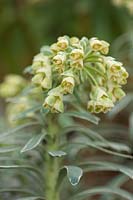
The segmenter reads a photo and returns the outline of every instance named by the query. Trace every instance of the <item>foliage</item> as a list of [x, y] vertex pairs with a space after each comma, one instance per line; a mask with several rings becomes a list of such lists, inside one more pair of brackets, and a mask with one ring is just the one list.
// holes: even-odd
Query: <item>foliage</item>
[[[0, 134], [0, 151], [1, 155], [0, 159], [1, 181], [0, 193], [2, 199], [34, 200], [39, 199], [55, 200], [64, 199], [92, 199], [96, 194], [100, 194], [99, 199], [113, 200], [118, 199], [127, 199], [132, 200], [132, 194], [121, 187], [124, 183], [133, 178], [133, 173], [131, 160], [132, 158], [132, 149], [128, 140], [113, 139], [109, 139], [109, 130], [114, 131], [114, 134], [121, 132], [128, 132], [126, 127], [118, 127], [112, 124], [111, 128], [98, 125], [99, 118], [88, 112], [86, 108], [86, 102], [88, 98], [86, 91], [90, 92], [90, 97], [94, 102], [94, 106], [91, 112], [101, 112], [110, 110], [114, 105], [105, 110], [97, 110], [95, 106], [102, 100], [102, 108], [113, 102], [120, 100], [123, 96], [123, 90], [119, 98], [115, 97], [113, 90], [109, 90], [108, 79], [106, 79], [103, 85], [99, 85], [98, 78], [105, 75], [109, 75], [112, 88], [117, 87], [121, 89], [120, 85], [125, 84], [128, 75], [122, 64], [107, 56], [109, 44], [96, 38], [88, 39], [84, 37], [80, 40], [76, 38], [69, 38], [65, 36], [59, 38], [57, 42], [49, 48], [48, 46], [41, 49], [41, 53], [34, 58], [32, 66], [26, 68], [25, 72], [30, 73], [33, 82], [27, 80], [27, 85], [19, 94], [17, 89], [16, 96], [7, 99], [8, 103], [19, 107], [11, 112], [7, 112], [7, 117], [12, 113], [12, 119], [15, 123], [11, 124], [11, 120], [8, 120], [13, 127], [6, 131]], [[100, 171], [113, 171], [117, 172], [111, 181], [105, 186], [105, 183], [100, 180], [96, 185], [88, 189], [84, 184], [87, 173], [91, 174], [94, 170], [100, 173]], [[110, 112], [109, 116], [112, 117], [120, 110], [119, 104], [125, 105], [126, 98], [132, 100], [132, 95], [128, 95], [115, 106], [116, 110]], [[130, 121], [130, 133], [132, 136], [132, 115]], [[97, 67], [99, 63], [103, 70], [102, 74]], [[86, 58], [91, 68], [86, 66]], [[27, 105], [25, 98], [28, 100], [28, 108], [22, 105]], [[89, 150], [88, 157], [83, 155]], [[64, 101], [60, 98], [54, 98], [65, 96]], [[45, 84], [45, 79], [47, 83], [53, 81], [49, 85]], [[47, 98], [52, 94], [52, 100]], [[62, 111], [63, 104], [65, 108], [65, 112]], [[76, 60], [76, 67], [72, 65]], [[114, 70], [118, 70], [115, 74], [114, 80]], [[15, 83], [14, 88], [18, 86]], [[54, 89], [58, 87], [59, 91]], [[63, 56], [67, 56], [65, 60]], [[70, 188], [69, 181], [72, 186]], [[65, 85], [63, 81], [65, 78]]]

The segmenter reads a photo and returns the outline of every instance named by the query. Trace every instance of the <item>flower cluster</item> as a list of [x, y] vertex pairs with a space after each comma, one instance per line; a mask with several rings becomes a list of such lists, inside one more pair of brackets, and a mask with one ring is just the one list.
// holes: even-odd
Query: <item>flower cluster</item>
[[4, 78], [3, 84], [2, 82], [0, 85], [0, 96], [4, 98], [13, 97], [15, 96], [26, 86], [27, 82], [22, 76], [14, 74], [10, 74], [8, 75]]
[[133, 14], [133, 1], [131, 0], [112, 0], [114, 5], [119, 6], [125, 6], [129, 11], [132, 16]]
[[[88, 110], [95, 113], [106, 112], [110, 110], [114, 105], [114, 103], [122, 98], [125, 94], [121, 87], [122, 85], [126, 84], [128, 76], [127, 72], [121, 63], [117, 61], [112, 57], [106, 56], [109, 51], [109, 44], [105, 41], [94, 38], [89, 39], [85, 37], [80, 38], [64, 36], [58, 38], [56, 43], [55, 43], [50, 46], [44, 46], [41, 50], [39, 54], [34, 57], [33, 62], [31, 68], [31, 72], [33, 75], [32, 79], [32, 83], [37, 87], [42, 89], [47, 95], [44, 102], [43, 106], [48, 109], [52, 112], [64, 112], [64, 106], [63, 99], [64, 95], [72, 94], [74, 93], [74, 89], [80, 85], [90, 85], [91, 89], [89, 89], [90, 96], [87, 106]], [[87, 91], [83, 91], [83, 93]]]
[[28, 119], [31, 118], [34, 116], [34, 113], [32, 112], [25, 114], [25, 118], [21, 119], [22, 118], [18, 119], [20, 118], [17, 119], [16, 117], [20, 115], [22, 113], [26, 111], [31, 108], [31, 107], [30, 103], [29, 98], [25, 97], [21, 97], [19, 100], [19, 102], [15, 103], [8, 103], [7, 107], [6, 108], [6, 114], [7, 120], [10, 126], [15, 126], [21, 124], [25, 123], [23, 122], [27, 122], [31, 121]]
[[[32, 75], [32, 91], [25, 97], [21, 103], [22, 96], [20, 99], [20, 103], [12, 108], [9, 113], [21, 112], [26, 109], [30, 107], [30, 99], [42, 102], [42, 97], [44, 100], [43, 106], [51, 111], [51, 112], [56, 113], [64, 112], [64, 104], [63, 100], [65, 95], [70, 95], [75, 94], [75, 88], [83, 87], [82, 88], [80, 96], [84, 96], [84, 93], [89, 93], [88, 97], [89, 101], [86, 104], [89, 111], [94, 113], [107, 112], [113, 107], [115, 102], [118, 101], [125, 96], [125, 94], [121, 87], [127, 83], [128, 74], [122, 63], [117, 61], [113, 58], [107, 55], [109, 51], [109, 44], [105, 41], [94, 38], [89, 39], [85, 37], [80, 38], [64, 36], [58, 38], [56, 43], [55, 43], [50, 46], [46, 46], [42, 47], [40, 53], [35, 56], [32, 64], [30, 68], [30, 72]], [[5, 98], [12, 97], [19, 95], [25, 86], [30, 83], [25, 80], [25, 79], [18, 75], [9, 75], [5, 77], [4, 82], [0, 84], [0, 96]]]
[[[32, 90], [30, 94], [23, 96], [21, 96], [22, 91], [26, 88], [27, 85], [29, 85], [29, 82], [21, 76], [16, 74], [10, 74], [5, 77], [3, 82], [0, 85], [0, 97], [5, 98], [10, 98], [11, 101], [8, 101], [8, 103], [6, 109], [6, 115], [8, 122], [11, 126], [15, 126], [24, 122], [27, 122], [29, 117], [33, 117], [33, 113], [28, 113], [25, 115], [25, 119], [15, 119], [17, 115], [18, 115], [26, 111], [31, 108], [31, 100], [34, 98], [38, 99], [41, 92], [40, 90]], [[13, 102], [13, 98], [16, 98], [15, 102], [14, 100]]]

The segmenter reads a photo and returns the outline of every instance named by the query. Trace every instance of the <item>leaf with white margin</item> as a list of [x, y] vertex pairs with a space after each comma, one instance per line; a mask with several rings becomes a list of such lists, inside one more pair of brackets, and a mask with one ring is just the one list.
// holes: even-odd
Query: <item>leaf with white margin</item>
[[64, 167], [67, 171], [67, 176], [70, 182], [73, 186], [76, 186], [79, 182], [83, 174], [83, 170], [79, 167], [75, 166], [64, 166]]
[[47, 133], [42, 133], [40, 134], [34, 135], [26, 144], [21, 151], [21, 153], [31, 150], [37, 147], [41, 142], [44, 138], [46, 134]]
[[61, 157], [66, 155], [66, 152], [62, 151], [50, 151], [48, 152], [50, 156], [55, 157]]

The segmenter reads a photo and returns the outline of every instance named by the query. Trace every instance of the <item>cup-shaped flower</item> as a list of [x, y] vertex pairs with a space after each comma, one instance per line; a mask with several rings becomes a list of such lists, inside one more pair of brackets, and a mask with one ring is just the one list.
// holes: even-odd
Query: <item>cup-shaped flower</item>
[[95, 38], [91, 38], [89, 42], [90, 46], [93, 51], [100, 51], [101, 50], [103, 46], [102, 42], [98, 39], [94, 37]]
[[52, 82], [51, 71], [51, 67], [45, 67], [47, 68], [42, 68], [37, 71], [37, 74], [34, 75], [32, 79], [32, 81], [36, 86], [40, 86], [44, 89], [50, 89], [52, 86]]
[[55, 53], [56, 53], [60, 51], [59, 46], [58, 48], [57, 43], [53, 43], [50, 47], [50, 48], [54, 54]]
[[97, 39], [98, 38], [91, 38], [89, 42], [90, 44], [91, 49], [94, 51], [100, 51], [101, 53], [106, 55], [109, 51], [109, 43], [105, 41]]
[[129, 76], [129, 75], [125, 68], [123, 67], [121, 67], [121, 69], [120, 73], [123, 78], [127, 79]]
[[43, 67], [45, 67], [49, 65], [49, 60], [48, 56], [43, 55], [43, 53], [40, 53], [38, 54], [34, 57], [32, 67], [33, 73], [36, 73], [37, 70]]
[[83, 59], [78, 59], [80, 60], [72, 61], [70, 62], [70, 66], [75, 69], [79, 70], [83, 69], [84, 65], [83, 63]]
[[41, 87], [44, 89], [51, 89], [52, 85], [52, 81], [51, 77], [47, 77], [47, 76], [42, 80], [41, 85]]
[[67, 48], [69, 44], [68, 37], [64, 36], [63, 37], [59, 37], [57, 43], [57, 45], [60, 50], [64, 50], [67, 49]]
[[114, 97], [116, 100], [117, 101], [121, 100], [126, 94], [125, 93], [120, 87], [116, 87], [118, 88], [114, 88], [112, 94], [113, 92]]
[[102, 46], [100, 52], [105, 55], [108, 54], [109, 50], [109, 46], [110, 46], [108, 42], [101, 40], [102, 44]]
[[70, 55], [71, 59], [75, 61], [82, 59], [83, 59], [84, 55], [84, 51], [81, 49], [73, 49]]
[[77, 47], [78, 49], [79, 45], [79, 40], [80, 42], [79, 38], [75, 37], [71, 37], [70, 40], [70, 45], [74, 47]]
[[105, 64], [107, 67], [107, 71], [108, 69], [110, 74], [114, 74], [118, 72], [122, 69], [122, 63], [114, 60], [110, 57], [106, 57], [105, 60]]
[[112, 109], [114, 106], [114, 105], [111, 99], [110, 99], [106, 97], [104, 97], [104, 98], [96, 100], [93, 100], [89, 101], [87, 106], [88, 110], [89, 111], [94, 113], [98, 113], [102, 112], [105, 113]]
[[73, 77], [67, 77], [63, 79], [61, 85], [61, 86], [63, 90], [63, 94], [70, 94], [68, 93], [72, 94], [73, 92], [74, 87], [75, 85], [75, 81]]
[[64, 111], [64, 107], [62, 97], [62, 95], [50, 94], [48, 97], [47, 96], [43, 105], [44, 107], [48, 109], [53, 113], [62, 113]]
[[91, 113], [92, 112], [98, 113], [103, 112], [105, 113], [111, 109], [114, 105], [112, 100], [103, 88], [98, 87], [94, 87], [93, 86], [92, 91], [90, 95], [91, 101], [88, 102], [88, 109]]
[[98, 100], [104, 98], [104, 97], [108, 97], [108, 95], [104, 89], [104, 88], [96, 86], [94, 88], [93, 86], [91, 93], [90, 94], [90, 98], [94, 100]]
[[41, 83], [43, 80], [45, 76], [45, 74], [43, 73], [38, 73], [34, 75], [32, 79], [32, 82], [37, 85], [41, 85]]
[[57, 66], [61, 66], [65, 63], [66, 57], [66, 56], [64, 52], [60, 52], [55, 56], [53, 58], [53, 63]]

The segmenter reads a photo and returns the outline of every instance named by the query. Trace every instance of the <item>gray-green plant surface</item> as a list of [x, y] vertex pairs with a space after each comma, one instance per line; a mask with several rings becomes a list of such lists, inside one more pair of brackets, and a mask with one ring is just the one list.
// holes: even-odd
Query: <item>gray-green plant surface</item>
[[[6, 77], [4, 82], [0, 86], [0, 95], [7, 98], [7, 109], [6, 113], [9, 124], [13, 128], [0, 134], [0, 141], [1, 145], [0, 150], [1, 155], [0, 160], [0, 169], [2, 173], [0, 193], [2, 199], [32, 200], [43, 199], [48, 200], [73, 199], [92, 199], [95, 194], [102, 194], [98, 199], [105, 200], [125, 199], [132, 200], [133, 195], [120, 187], [124, 183], [133, 178], [133, 171], [131, 165], [132, 155], [132, 148], [127, 142], [110, 140], [105, 136], [106, 128], [102, 128], [97, 131], [97, 127], [100, 119], [91, 113], [106, 113], [114, 107], [114, 111], [110, 112], [110, 117], [114, 116], [120, 109], [123, 105], [123, 101], [132, 101], [132, 95], [129, 95], [124, 98], [125, 94], [121, 86], [125, 84], [128, 74], [122, 64], [111, 57], [107, 56], [109, 49], [109, 44], [105, 41], [94, 38], [88, 39], [84, 37], [80, 39], [73, 37], [64, 36], [58, 38], [57, 42], [50, 46], [46, 46], [42, 47], [39, 54], [34, 57], [32, 65], [25, 69], [25, 73], [29, 73], [32, 81], [28, 81], [17, 75], [10, 75]], [[101, 185], [90, 188], [83, 187], [84, 177], [93, 171], [114, 171], [118, 172], [119, 176], [117, 176], [106, 185]], [[94, 155], [94, 158], [88, 156], [82, 159], [80, 152], [86, 151], [91, 150], [103, 152], [103, 157]], [[113, 126], [112, 132], [120, 131], [127, 132], [127, 128]], [[130, 121], [130, 133], [132, 136], [132, 115]], [[121, 107], [114, 104], [120, 100]], [[90, 124], [95, 124], [92, 128]], [[70, 189], [69, 182], [72, 188]]]

